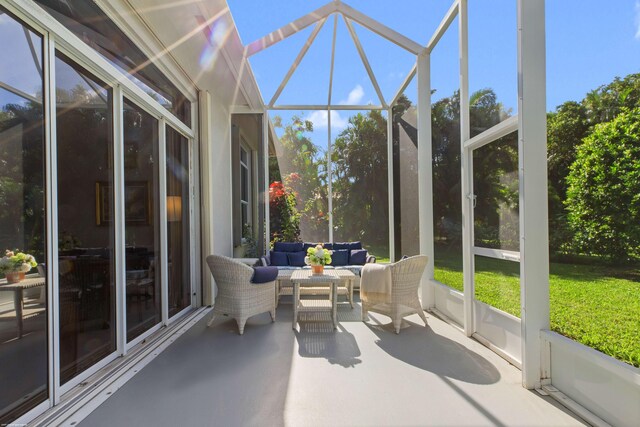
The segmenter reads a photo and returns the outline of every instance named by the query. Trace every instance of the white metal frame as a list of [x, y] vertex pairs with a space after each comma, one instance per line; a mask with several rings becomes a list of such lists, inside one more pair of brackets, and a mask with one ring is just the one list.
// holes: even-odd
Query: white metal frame
[[[196, 238], [199, 227], [194, 202], [198, 200], [194, 164], [198, 156], [194, 147], [198, 140], [196, 131], [198, 122], [195, 90], [183, 91], [190, 86], [173, 71], [171, 76], [192, 104], [192, 122], [190, 128], [139, 88], [109, 63], [33, 2], [27, 1], [8, 0], [2, 4], [20, 20], [43, 37], [44, 52], [43, 57], [45, 162], [46, 180], [47, 267], [47, 284], [48, 388], [49, 398], [19, 418], [16, 422], [28, 422], [60, 402], [65, 394], [127, 352], [134, 346], [167, 325], [176, 321], [198, 304], [198, 292], [193, 292], [199, 282], [200, 273], [195, 271]], [[63, 385], [60, 384], [59, 352], [60, 348], [59, 332], [58, 268], [57, 263], [58, 253], [57, 185], [55, 72], [56, 50], [61, 52], [80, 67], [109, 85], [112, 91], [114, 178], [114, 226], [115, 230], [114, 257], [117, 266], [114, 279], [118, 285], [116, 291], [116, 350]], [[165, 126], [169, 126], [187, 138], [189, 145], [189, 173], [191, 234], [189, 251], [192, 262], [190, 266], [192, 298], [190, 306], [168, 319], [167, 306], [167, 295], [163, 296], [163, 321], [130, 342], [126, 343], [126, 279], [124, 229], [124, 206], [122, 198], [124, 183], [122, 111], [124, 96], [158, 120], [160, 140], [164, 141]], [[166, 221], [161, 223], [161, 246], [166, 253]], [[164, 57], [157, 61], [163, 71], [171, 69], [174, 65], [167, 65], [168, 57]], [[166, 188], [161, 185], [159, 194], [161, 205], [166, 205]], [[165, 161], [160, 167], [161, 183], [166, 179], [164, 172], [166, 165]], [[167, 289], [166, 271], [162, 275], [164, 293]], [[166, 212], [161, 210], [161, 218], [166, 219]], [[165, 155], [163, 143], [161, 144], [161, 155]], [[111, 17], [113, 10], [104, 11]], [[116, 23], [122, 25], [123, 20]]]

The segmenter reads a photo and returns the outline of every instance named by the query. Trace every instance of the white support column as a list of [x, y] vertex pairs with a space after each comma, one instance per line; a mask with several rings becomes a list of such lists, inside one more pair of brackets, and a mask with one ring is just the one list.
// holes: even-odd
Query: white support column
[[389, 222], [389, 254], [390, 262], [395, 262], [395, 233], [394, 190], [393, 147], [393, 106], [388, 107], [387, 128], [387, 152], [388, 160], [387, 158], [388, 170], [388, 200]]
[[418, 110], [417, 118], [418, 136], [418, 182], [420, 253], [429, 257], [428, 264], [421, 285], [422, 304], [424, 308], [430, 308], [435, 306], [435, 292], [431, 280], [434, 276], [434, 242], [433, 219], [433, 190], [432, 183], [433, 179], [432, 160], [431, 104], [430, 63], [430, 55], [424, 50], [417, 58]]
[[263, 118], [262, 122], [263, 126], [262, 137], [263, 135], [264, 171], [264, 209], [265, 231], [265, 252], [268, 254], [270, 242], [270, 226], [269, 193], [269, 113], [266, 107], [263, 111]]
[[201, 197], [200, 212], [202, 219], [201, 225], [202, 239], [201, 243], [202, 251], [201, 257], [202, 291], [202, 304], [206, 306], [214, 304], [214, 291], [212, 278], [206, 262], [206, 256], [214, 253], [213, 216], [212, 204], [215, 199], [213, 193], [212, 157], [211, 118], [211, 96], [209, 92], [203, 91], [199, 97], [199, 108], [200, 140]]
[[328, 117], [328, 138], [327, 161], [327, 169], [328, 191], [327, 195], [328, 201], [329, 225], [329, 242], [333, 242], [333, 200], [332, 177], [332, 146], [331, 117], [331, 109], [327, 109]]
[[166, 166], [167, 162], [166, 151], [166, 134], [167, 124], [163, 117], [159, 122], [159, 165], [158, 169], [159, 173], [159, 200], [160, 244], [161, 252], [160, 256], [161, 264], [161, 302], [162, 324], [166, 325], [169, 318], [169, 292], [168, 288], [169, 284], [168, 255], [168, 239], [166, 197]]
[[547, 195], [546, 108], [546, 95], [545, 6], [543, 1], [518, 0], [518, 86], [519, 132], [520, 252], [521, 256], [520, 271], [521, 296], [522, 358], [523, 387], [531, 389], [539, 387], [542, 369], [541, 358], [543, 344], [540, 338], [540, 330], [546, 330], [550, 328], [549, 310], [548, 200]]
[[473, 314], [474, 294], [474, 262], [473, 247], [474, 243], [473, 190], [473, 151], [465, 146], [470, 137], [469, 89], [468, 66], [468, 19], [467, 0], [460, 0], [458, 16], [459, 16], [460, 94], [461, 167], [461, 196], [462, 228], [462, 241], [464, 308], [464, 328], [466, 336], [471, 336], [475, 331]]

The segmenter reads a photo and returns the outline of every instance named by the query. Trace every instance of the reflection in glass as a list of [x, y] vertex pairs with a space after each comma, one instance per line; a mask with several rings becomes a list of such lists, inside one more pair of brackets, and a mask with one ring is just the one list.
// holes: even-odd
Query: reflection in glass
[[112, 94], [109, 88], [58, 52], [56, 56], [56, 90], [58, 198], [60, 339], [60, 377], [63, 384], [114, 351], [116, 347], [114, 267], [113, 177], [112, 108]]
[[[44, 144], [43, 113], [42, 38], [20, 23], [0, 7], [0, 40], [10, 40], [0, 51], [0, 64], [12, 64], [0, 67], [0, 257], [4, 256], [5, 248], [18, 249], [34, 256], [40, 264], [46, 260]], [[0, 370], [0, 425], [8, 424], [44, 400], [48, 397], [46, 283], [46, 277], [40, 277], [37, 273], [17, 284], [7, 285], [4, 272], [0, 272]]]
[[169, 317], [176, 314], [191, 304], [190, 255], [190, 224], [189, 215], [190, 211], [189, 196], [189, 140], [173, 129], [167, 126], [166, 136], [167, 176], [166, 186], [167, 222], [168, 267]]
[[292, 241], [301, 240], [315, 242], [325, 242], [329, 241], [326, 158], [327, 146], [326, 137], [322, 139], [314, 134], [312, 122], [303, 119], [295, 115], [287, 119], [275, 118], [277, 138], [269, 140], [269, 197], [271, 241]]
[[469, 27], [468, 35], [469, 49], [470, 133], [472, 137], [477, 135], [517, 113], [517, 21], [516, 2], [509, 0], [494, 0], [490, 2], [468, 1]]
[[475, 299], [517, 317], [521, 317], [520, 308], [520, 266], [518, 262], [475, 255], [475, 273], [474, 277], [475, 295]]
[[233, 251], [234, 257], [258, 257], [264, 253], [265, 242], [264, 235], [264, 168], [263, 129], [262, 114], [233, 114], [231, 118], [232, 126], [231, 144], [232, 160], [233, 231]]
[[393, 193], [394, 197], [395, 251], [395, 259], [399, 260], [404, 255], [410, 256], [420, 254], [419, 229], [419, 210], [417, 194], [418, 194], [418, 150], [417, 105], [412, 103], [406, 96], [402, 95], [393, 111], [393, 158], [394, 188]]
[[124, 103], [124, 155], [125, 201], [126, 287], [126, 301], [127, 341], [130, 341], [160, 322], [161, 315], [160, 250], [159, 205], [158, 120], [125, 98]]
[[475, 150], [473, 156], [473, 184], [475, 201], [474, 218], [474, 246], [515, 251], [519, 251], [519, 189], [518, 166], [518, 144], [517, 131]]
[[118, 69], [137, 86], [150, 95], [187, 125], [191, 127], [191, 104], [187, 99], [175, 86], [93, 1], [79, 0], [36, 0], [43, 8], [78, 37]]
[[332, 183], [334, 242], [348, 242], [361, 241], [364, 248], [381, 260], [389, 259], [388, 161], [387, 140], [387, 117], [379, 111], [374, 110], [367, 112], [352, 113], [345, 128], [335, 136], [332, 151]]

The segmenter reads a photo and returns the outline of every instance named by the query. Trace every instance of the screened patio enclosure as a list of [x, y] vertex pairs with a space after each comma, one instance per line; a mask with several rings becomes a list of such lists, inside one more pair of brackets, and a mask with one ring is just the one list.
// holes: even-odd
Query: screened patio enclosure
[[[581, 421], [550, 403], [547, 394], [593, 425], [636, 425], [640, 417], [640, 353], [633, 353], [638, 311], [636, 265], [602, 273], [601, 252], [565, 266], [566, 278], [554, 274], [554, 249], [567, 247], [555, 210], [568, 205], [553, 192], [565, 184], [570, 164], [555, 183], [547, 176], [556, 173], [547, 129], [565, 110], [548, 111], [556, 70], [549, 71], [550, 50], [567, 39], [564, 24], [575, 13], [558, 14], [559, 0], [437, 0], [413, 15], [390, 2], [353, 1], [360, 9], [339, 0], [308, 0], [295, 11], [255, 4], [287, 18], [274, 23], [269, 13], [250, 15], [249, 25], [261, 28], [244, 44], [241, 13], [246, 0], [0, 0], [0, 105], [0, 249], [17, 248], [34, 255], [38, 263], [17, 286], [0, 271], [0, 424], [77, 425], [94, 409], [108, 426], [116, 406], [121, 415], [139, 410], [143, 425], [151, 406], [160, 425], [166, 409], [199, 415], [185, 420], [247, 420], [268, 412], [275, 424], [302, 423], [336, 402], [333, 388], [308, 407], [309, 381], [326, 380], [349, 393], [367, 387], [359, 399], [346, 398], [336, 414], [344, 421], [376, 423], [377, 411], [362, 416], [389, 380], [387, 372], [402, 373], [393, 379], [411, 395], [385, 412], [404, 412], [402, 420], [430, 421], [421, 404], [425, 392], [444, 392], [429, 403], [444, 421], [467, 416], [445, 408], [458, 406], [491, 423], [518, 423], [522, 414], [543, 420]], [[342, 328], [327, 333], [315, 324], [292, 335], [286, 297], [274, 326], [257, 315], [242, 338], [222, 318], [211, 328], [204, 327], [218, 290], [205, 261], [211, 253], [252, 260], [268, 252], [273, 242], [287, 239], [318, 242], [360, 241], [379, 263], [395, 262], [405, 255], [425, 254], [430, 259], [418, 292], [430, 319], [427, 329], [411, 325], [396, 337], [374, 316], [362, 324], [358, 307], [338, 313]], [[601, 342], [589, 341], [591, 328], [578, 337], [558, 327], [554, 308], [570, 326], [580, 313], [588, 326], [604, 325]], [[631, 75], [599, 90], [626, 104], [616, 110], [624, 118], [640, 90], [617, 86], [632, 80]], [[190, 394], [199, 389], [206, 402], [221, 385], [230, 393], [209, 407]], [[575, 280], [582, 293], [553, 299], [568, 277]], [[244, 394], [253, 373], [264, 386]], [[597, 311], [584, 314], [577, 302], [590, 301]], [[613, 109], [602, 107], [586, 113], [606, 117]], [[576, 140], [596, 140], [587, 130]], [[279, 347], [269, 360], [256, 357]], [[618, 299], [605, 299], [618, 286]], [[272, 203], [284, 194], [287, 204]]]
[[[270, 209], [274, 181], [305, 200], [313, 199], [312, 213], [301, 208], [300, 238], [305, 241], [335, 241], [360, 240], [380, 259], [393, 262], [404, 255], [427, 254], [430, 261], [421, 287], [422, 306], [457, 326], [522, 370], [523, 387], [540, 389], [575, 408], [585, 406], [586, 419], [629, 420], [640, 415], [632, 402], [639, 397], [638, 371], [549, 330], [549, 269], [546, 150], [545, 75], [545, 11], [543, 2], [513, 1], [513, 50], [503, 54], [514, 58], [514, 67], [508, 81], [513, 85], [513, 107], [483, 118], [469, 88], [469, 50], [484, 47], [476, 43], [470, 47], [468, 0], [454, 1], [425, 47], [338, 0], [330, 3], [244, 46], [242, 70], [250, 70], [253, 56], [269, 57], [269, 49], [297, 35], [304, 42], [273, 94], [265, 93], [262, 149], [263, 177], [265, 235], [274, 240], [272, 216], [281, 214]], [[385, 39], [390, 47], [404, 51], [416, 58], [396, 92], [384, 95], [361, 38], [364, 32]], [[376, 96], [367, 103], [339, 102], [333, 86], [340, 67], [336, 60], [341, 43], [352, 44]], [[305, 103], [305, 92], [286, 97], [287, 87], [323, 33], [330, 43], [330, 54], [318, 63], [318, 54], [312, 55], [314, 67], [327, 67], [329, 78], [309, 85], [325, 87], [324, 100], [316, 88], [308, 91], [314, 102]], [[343, 120], [339, 114], [347, 115], [354, 129], [362, 116], [384, 124], [369, 152], [371, 173], [365, 168], [357, 169], [341, 181], [345, 161], [353, 165], [360, 154], [355, 144], [368, 136], [332, 130], [331, 120]], [[483, 294], [484, 280], [479, 273], [490, 265], [498, 271], [496, 282], [519, 276], [516, 296], [520, 301], [518, 316], [491, 305]], [[445, 246], [453, 242], [461, 249], [455, 255], [463, 270], [463, 281], [457, 286], [438, 269]], [[454, 116], [442, 115], [443, 96], [437, 92], [443, 72], [459, 75], [453, 98], [457, 107]], [[306, 182], [297, 157], [309, 145], [316, 146], [314, 174], [321, 179]], [[313, 139], [313, 131], [305, 128], [304, 117], [318, 117], [319, 111], [327, 124], [326, 139]], [[360, 202], [375, 206], [368, 217], [348, 196], [364, 189], [382, 194]], [[575, 375], [594, 379], [610, 375], [608, 386], [589, 388], [569, 377]], [[351, 228], [344, 211], [366, 216], [365, 223], [378, 219], [369, 231], [364, 223]], [[604, 400], [625, 412], [619, 416], [592, 404]], [[281, 113], [296, 112], [288, 129], [281, 124]], [[438, 199], [437, 186], [450, 188], [450, 198]], [[490, 195], [500, 191], [509, 194], [501, 203]], [[630, 386], [635, 389], [629, 396], [622, 392]], [[486, 179], [488, 175], [498, 176], [497, 182]], [[457, 151], [458, 159], [452, 159], [450, 153]], [[574, 365], [570, 375], [565, 368]], [[346, 36], [339, 37], [339, 27]]]

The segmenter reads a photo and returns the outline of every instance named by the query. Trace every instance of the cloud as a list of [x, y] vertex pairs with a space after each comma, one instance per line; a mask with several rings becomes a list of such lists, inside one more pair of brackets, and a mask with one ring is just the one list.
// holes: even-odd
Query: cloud
[[[328, 116], [327, 111], [322, 110], [312, 112], [305, 118], [313, 123], [314, 129], [324, 128], [328, 128]], [[340, 116], [338, 111], [333, 110], [331, 113], [331, 125], [332, 129], [340, 130], [345, 128], [348, 124], [348, 120]]]
[[339, 102], [339, 104], [344, 105], [359, 105], [359, 104], [364, 96], [364, 91], [361, 85], [358, 84], [351, 90], [349, 94], [347, 99]]
[[635, 36], [636, 40], [640, 40], [640, 0], [636, 0], [635, 5], [635, 15], [634, 13], [635, 19], [634, 18], [636, 30]]

